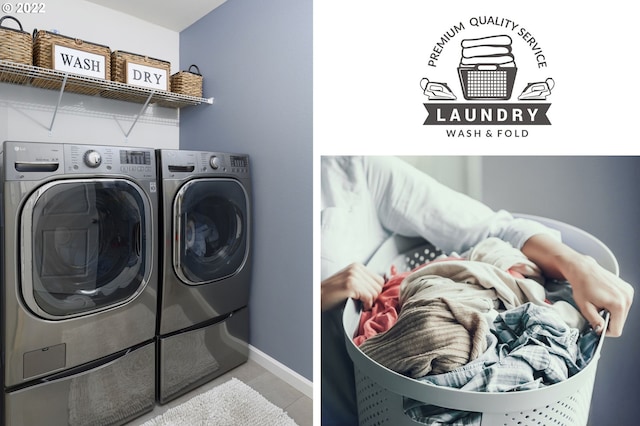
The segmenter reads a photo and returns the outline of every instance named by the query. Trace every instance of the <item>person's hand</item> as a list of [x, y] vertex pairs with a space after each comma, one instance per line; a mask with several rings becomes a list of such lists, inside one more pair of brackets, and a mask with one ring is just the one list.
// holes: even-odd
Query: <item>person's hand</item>
[[340, 271], [321, 282], [321, 308], [323, 312], [336, 306], [348, 298], [352, 298], [361, 301], [365, 310], [371, 309], [375, 301], [382, 290], [384, 283], [384, 278], [367, 269], [362, 263], [352, 263]]
[[522, 252], [530, 259], [539, 266], [547, 277], [567, 280], [572, 287], [574, 299], [581, 313], [596, 331], [601, 332], [604, 325], [604, 320], [599, 313], [602, 309], [610, 312], [610, 319], [606, 336], [617, 337], [621, 335], [630, 308], [633, 301], [634, 291], [632, 286], [599, 265], [593, 258], [579, 253], [566, 245], [555, 240], [544, 234], [539, 234], [529, 238], [522, 248]]
[[633, 300], [634, 288], [614, 274], [601, 267], [595, 260], [587, 256], [580, 255], [563, 273], [571, 284], [575, 301], [581, 312], [585, 318], [597, 332], [603, 331], [604, 320], [599, 313], [603, 308], [610, 312], [610, 320], [606, 336], [617, 337], [621, 335], [630, 308]]

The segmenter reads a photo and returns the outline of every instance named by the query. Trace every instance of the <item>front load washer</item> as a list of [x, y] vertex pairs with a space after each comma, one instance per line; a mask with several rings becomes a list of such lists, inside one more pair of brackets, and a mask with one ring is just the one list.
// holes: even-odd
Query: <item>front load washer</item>
[[3, 417], [6, 425], [70, 425], [121, 424], [153, 409], [155, 401], [155, 340], [157, 305], [157, 173], [154, 149], [54, 143], [4, 142], [1, 157], [1, 201], [2, 280], [1, 303]]
[[165, 403], [245, 362], [248, 358], [249, 313], [248, 305], [251, 276], [251, 189], [249, 159], [247, 155], [179, 150], [157, 150], [161, 189], [161, 215], [163, 242], [160, 255], [162, 262], [158, 331], [158, 402]]

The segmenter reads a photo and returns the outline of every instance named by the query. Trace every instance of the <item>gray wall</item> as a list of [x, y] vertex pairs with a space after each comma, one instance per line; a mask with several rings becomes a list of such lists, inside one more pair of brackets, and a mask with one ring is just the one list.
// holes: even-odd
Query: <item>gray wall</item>
[[312, 219], [312, 0], [229, 0], [180, 34], [180, 53], [182, 70], [195, 62], [204, 76], [204, 95], [215, 97], [214, 105], [183, 109], [180, 120], [180, 148], [185, 149], [211, 149], [250, 154], [253, 176], [254, 274], [250, 298], [251, 320], [250, 344], [312, 381], [313, 362]]
[[[589, 232], [604, 242], [617, 257], [620, 267], [620, 276], [633, 285], [637, 292], [637, 285], [640, 281], [640, 262], [636, 261], [640, 249], [640, 227], [638, 223], [640, 216], [640, 157], [482, 157], [483, 199], [490, 207], [541, 215], [570, 223]], [[637, 387], [640, 382], [640, 369], [636, 366], [640, 357], [640, 347], [637, 337], [640, 330], [640, 306], [632, 306], [622, 337], [605, 341], [596, 379], [589, 425], [624, 425], [637, 424]]]

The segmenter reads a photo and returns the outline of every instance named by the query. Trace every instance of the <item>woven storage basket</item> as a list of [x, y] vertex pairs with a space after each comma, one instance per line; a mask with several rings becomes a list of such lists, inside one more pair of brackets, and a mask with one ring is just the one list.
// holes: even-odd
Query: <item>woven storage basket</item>
[[[33, 65], [44, 68], [54, 69], [54, 46], [57, 45], [90, 53], [105, 57], [105, 80], [110, 80], [110, 48], [106, 46], [42, 30], [39, 31], [35, 30], [33, 44]], [[101, 89], [96, 87], [87, 87], [84, 85], [70, 82], [65, 85], [65, 90], [90, 95], [95, 95], [100, 93]], [[57, 90], [61, 88], [61, 83], [43, 78], [34, 78], [32, 83], [34, 86]]]
[[[404, 397], [447, 409], [480, 413], [482, 426], [538, 425], [585, 426], [587, 422], [598, 362], [604, 339], [603, 333], [593, 356], [588, 365], [579, 372], [566, 380], [540, 389], [505, 393], [473, 392], [433, 385], [401, 375], [373, 361], [356, 346], [352, 338], [359, 329], [360, 305], [349, 298], [343, 313], [344, 334], [347, 351], [354, 364], [355, 384], [357, 396], [359, 422], [361, 426], [415, 426], [420, 424], [404, 414]], [[401, 272], [416, 267], [414, 259], [425, 255], [425, 241], [417, 238], [410, 239], [395, 235], [380, 247], [367, 266], [377, 273], [387, 273], [392, 264]], [[618, 274], [618, 265], [615, 257], [603, 243], [584, 231], [566, 224], [548, 219], [531, 216], [519, 215], [542, 223], [561, 232], [564, 242], [575, 249], [594, 258], [603, 268]]]
[[[203, 78], [197, 65], [191, 65], [187, 71], [181, 71], [171, 76], [171, 88], [172, 92], [195, 97], [202, 97]], [[194, 73], [191, 68], [196, 68]]]
[[[0, 60], [12, 62], [27, 65], [32, 65], [32, 37], [30, 33], [23, 31], [23, 27], [19, 20], [11, 16], [3, 16], [0, 20]], [[29, 81], [29, 77], [12, 75], [6, 73], [0, 72], [0, 81], [9, 81], [13, 83], [25, 84]], [[15, 21], [19, 29], [6, 27], [3, 22], [8, 19]]]
[[[127, 83], [127, 62], [132, 62], [166, 71], [167, 80], [167, 87], [162, 89], [170, 92], [170, 62], [124, 51], [112, 51], [111, 58], [111, 77], [114, 82]], [[132, 93], [128, 93], [125, 91], [109, 91], [102, 93], [102, 96], [129, 101], [144, 103], [148, 98], [148, 96]]]
[[[4, 60], [27, 65], [32, 65], [32, 37], [30, 33], [24, 31], [20, 21], [11, 16], [5, 16], [0, 19], [0, 60]], [[6, 19], [13, 20], [18, 25], [19, 29], [8, 28], [3, 24]]]

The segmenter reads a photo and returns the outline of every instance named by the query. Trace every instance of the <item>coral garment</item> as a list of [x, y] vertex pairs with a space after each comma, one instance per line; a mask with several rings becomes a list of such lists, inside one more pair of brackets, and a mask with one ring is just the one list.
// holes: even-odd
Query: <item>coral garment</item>
[[368, 338], [374, 336], [387, 330], [396, 323], [398, 316], [399, 306], [399, 297], [400, 285], [405, 277], [409, 275], [411, 271], [398, 274], [395, 267], [392, 267], [391, 276], [384, 286], [381, 293], [374, 303], [371, 310], [362, 312], [361, 314], [359, 327], [357, 335], [354, 339], [354, 343], [359, 346]]
[[358, 331], [353, 340], [358, 347], [369, 338], [389, 330], [397, 321], [400, 308], [399, 303], [400, 286], [403, 280], [412, 273], [431, 263], [449, 260], [460, 260], [460, 257], [441, 257], [417, 267], [410, 271], [398, 273], [396, 266], [391, 266], [390, 277], [385, 283], [380, 294], [369, 311], [362, 311], [361, 313]]

